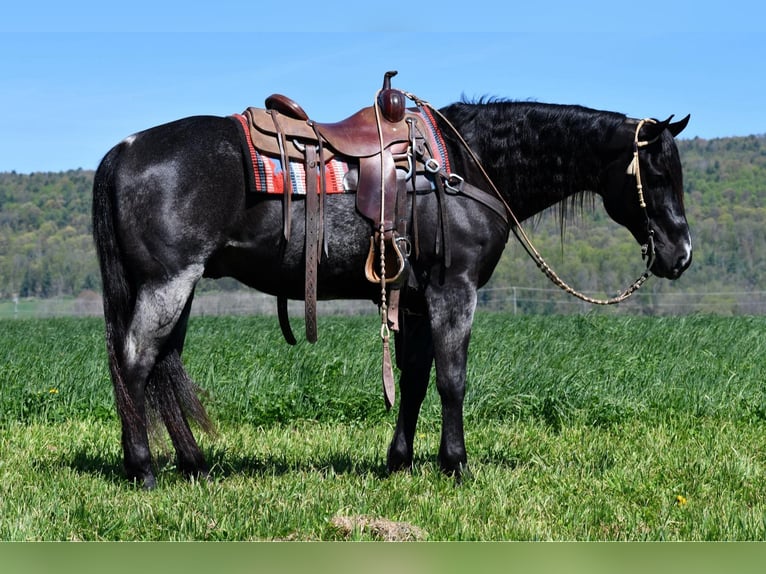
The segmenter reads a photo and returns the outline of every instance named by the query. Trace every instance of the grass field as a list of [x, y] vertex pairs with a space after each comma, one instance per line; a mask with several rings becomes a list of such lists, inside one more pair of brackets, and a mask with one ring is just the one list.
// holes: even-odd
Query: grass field
[[156, 438], [158, 488], [150, 493], [130, 487], [122, 477], [118, 422], [114, 410], [99, 319], [0, 320], [0, 540], [373, 540], [381, 538], [447, 540], [766, 540], [766, 396], [762, 379], [766, 369], [766, 318], [697, 316], [658, 318], [591, 316], [544, 317], [479, 314], [471, 344], [466, 405], [467, 445], [472, 476], [459, 486], [438, 471], [439, 403], [433, 388], [425, 404], [417, 438], [414, 472], [386, 475], [385, 454], [396, 414], [385, 412], [380, 387], [380, 348], [375, 317], [319, 319], [319, 343], [291, 348], [283, 342], [274, 317], [193, 318], [184, 357], [189, 371], [205, 392], [205, 403], [219, 430], [200, 439], [216, 478], [211, 482], [188, 482], [177, 474], [165, 439]]

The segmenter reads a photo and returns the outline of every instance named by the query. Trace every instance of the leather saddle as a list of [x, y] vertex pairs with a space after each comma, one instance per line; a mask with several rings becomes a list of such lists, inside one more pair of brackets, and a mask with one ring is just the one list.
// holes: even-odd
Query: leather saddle
[[322, 157], [316, 158], [324, 163], [336, 156], [341, 156], [359, 164], [358, 176], [356, 180], [357, 206], [362, 214], [374, 221], [380, 218], [381, 177], [384, 177], [384, 198], [396, 190], [396, 161], [406, 161], [411, 135], [411, 130], [405, 119], [394, 122], [384, 119], [377, 121], [375, 107], [367, 107], [344, 120], [336, 123], [321, 123], [311, 121], [297, 104], [283, 95], [272, 95], [266, 101], [267, 109], [249, 108], [243, 113], [249, 122], [251, 138], [255, 147], [264, 153], [296, 160], [305, 161], [307, 146], [313, 146]]
[[[365, 272], [369, 281], [384, 283], [394, 289], [401, 285], [408, 269], [407, 257], [409, 253], [404, 207], [407, 196], [407, 178], [412, 175], [414, 160], [413, 146], [418, 138], [422, 149], [423, 132], [417, 115], [406, 112], [404, 92], [390, 88], [390, 79], [396, 72], [387, 72], [376, 105], [364, 108], [338, 123], [323, 123], [312, 121], [300, 105], [284, 95], [274, 93], [265, 100], [266, 109], [249, 107], [244, 112], [253, 146], [262, 153], [280, 158], [283, 168], [284, 187], [283, 202], [283, 234], [285, 242], [290, 241], [292, 184], [287, 167], [289, 160], [303, 162], [306, 168], [305, 309], [307, 341], [316, 342], [317, 266], [326, 247], [325, 238], [324, 206], [326, 194], [323, 165], [335, 157], [340, 157], [357, 167], [351, 171], [346, 181], [356, 192], [356, 205], [360, 213], [370, 220], [372, 228], [369, 252]], [[286, 298], [278, 297], [278, 313], [283, 334], [290, 345], [296, 342], [289, 325]], [[384, 244], [381, 248], [381, 234]]]

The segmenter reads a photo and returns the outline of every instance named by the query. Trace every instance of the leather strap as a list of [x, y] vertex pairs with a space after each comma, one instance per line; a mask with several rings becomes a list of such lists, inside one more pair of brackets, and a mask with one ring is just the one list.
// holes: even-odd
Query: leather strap
[[284, 295], [277, 295], [277, 312], [280, 329], [286, 342], [290, 345], [296, 345], [297, 341], [292, 331], [289, 320], [288, 309], [288, 298]]
[[317, 317], [316, 313], [317, 299], [317, 277], [318, 255], [320, 251], [319, 242], [319, 203], [317, 183], [317, 150], [309, 144], [305, 151], [306, 192], [305, 209], [305, 291], [304, 295], [305, 307], [305, 327], [307, 340], [311, 343], [317, 342]]
[[318, 256], [320, 262], [323, 251], [326, 256], [328, 253], [328, 247], [325, 233], [326, 233], [325, 204], [327, 192], [327, 186], [325, 170], [326, 161], [325, 158], [324, 141], [316, 129], [316, 124], [311, 123], [317, 137], [319, 156], [320, 197], [319, 198], [319, 234], [318, 245], [319, 251]]
[[399, 332], [400, 328], [399, 323], [399, 306], [401, 290], [399, 288], [391, 290], [388, 296], [387, 318], [390, 329], [395, 332]]
[[435, 251], [436, 255], [442, 254], [443, 263], [445, 268], [449, 268], [451, 264], [451, 256], [448, 214], [445, 197], [445, 184], [441, 178], [436, 178], [437, 217], [438, 218], [437, 231], [435, 241]]
[[390, 347], [389, 338], [385, 337], [383, 341], [382, 378], [385, 405], [387, 410], [390, 410], [394, 403], [395, 397], [395, 386]]
[[503, 221], [507, 226], [508, 220], [507, 211], [504, 204], [494, 196], [486, 191], [464, 181], [459, 189], [454, 189], [447, 186], [445, 191], [450, 195], [463, 195], [476, 201], [487, 207], [500, 216]]
[[290, 211], [292, 191], [292, 187], [290, 175], [289, 160], [287, 153], [287, 144], [285, 134], [281, 128], [278, 118], [279, 113], [275, 110], [270, 110], [270, 114], [277, 134], [277, 139], [279, 146], [283, 175], [283, 234], [285, 241], [289, 240], [291, 229], [291, 215]]

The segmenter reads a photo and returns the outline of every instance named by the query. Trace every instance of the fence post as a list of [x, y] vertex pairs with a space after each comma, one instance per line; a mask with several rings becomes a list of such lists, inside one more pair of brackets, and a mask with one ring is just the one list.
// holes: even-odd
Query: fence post
[[515, 286], [513, 286], [512, 289], [513, 309], [513, 314], [516, 315], [517, 313], [517, 290]]

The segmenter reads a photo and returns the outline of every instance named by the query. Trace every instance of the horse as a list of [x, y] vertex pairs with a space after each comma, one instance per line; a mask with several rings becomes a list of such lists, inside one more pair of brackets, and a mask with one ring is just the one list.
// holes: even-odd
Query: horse
[[[464, 100], [433, 111], [453, 173], [505, 206], [514, 219], [454, 187], [448, 194], [417, 193], [417, 210], [408, 212], [408, 229], [412, 230], [419, 248], [410, 255], [408, 278], [400, 290], [397, 330], [394, 339], [400, 403], [386, 464], [389, 472], [411, 469], [418, 416], [434, 366], [441, 405], [441, 433], [437, 461], [441, 470], [459, 479], [468, 471], [463, 416], [467, 359], [478, 289], [487, 283], [505, 248], [511, 229], [548, 207], [586, 195], [601, 198], [609, 217], [629, 230], [640, 246], [652, 242], [648, 273], [674, 281], [692, 262], [691, 237], [684, 210], [682, 171], [675, 139], [690, 120], [642, 121], [623, 114], [573, 105], [482, 99]], [[120, 419], [125, 474], [131, 482], [148, 489], [156, 487], [147, 429], [148, 408], [159, 414], [176, 452], [178, 469], [188, 476], [209, 477], [210, 470], [194, 436], [190, 421], [207, 431], [213, 427], [181, 360], [195, 287], [200, 278], [232, 277], [251, 288], [282, 298], [304, 299], [304, 201], [295, 198], [288, 206], [294, 216], [289, 242], [284, 240], [284, 202], [248, 189], [246, 160], [236, 122], [225, 116], [193, 116], [144, 130], [121, 141], [104, 156], [95, 174], [92, 211], [93, 233], [102, 276], [106, 347], [116, 406]], [[361, 273], [370, 247], [371, 223], [359, 214], [353, 194], [326, 195], [324, 254], [318, 269], [318, 299], [368, 299], [380, 305], [385, 293]], [[637, 183], [636, 168], [645, 176]]]

